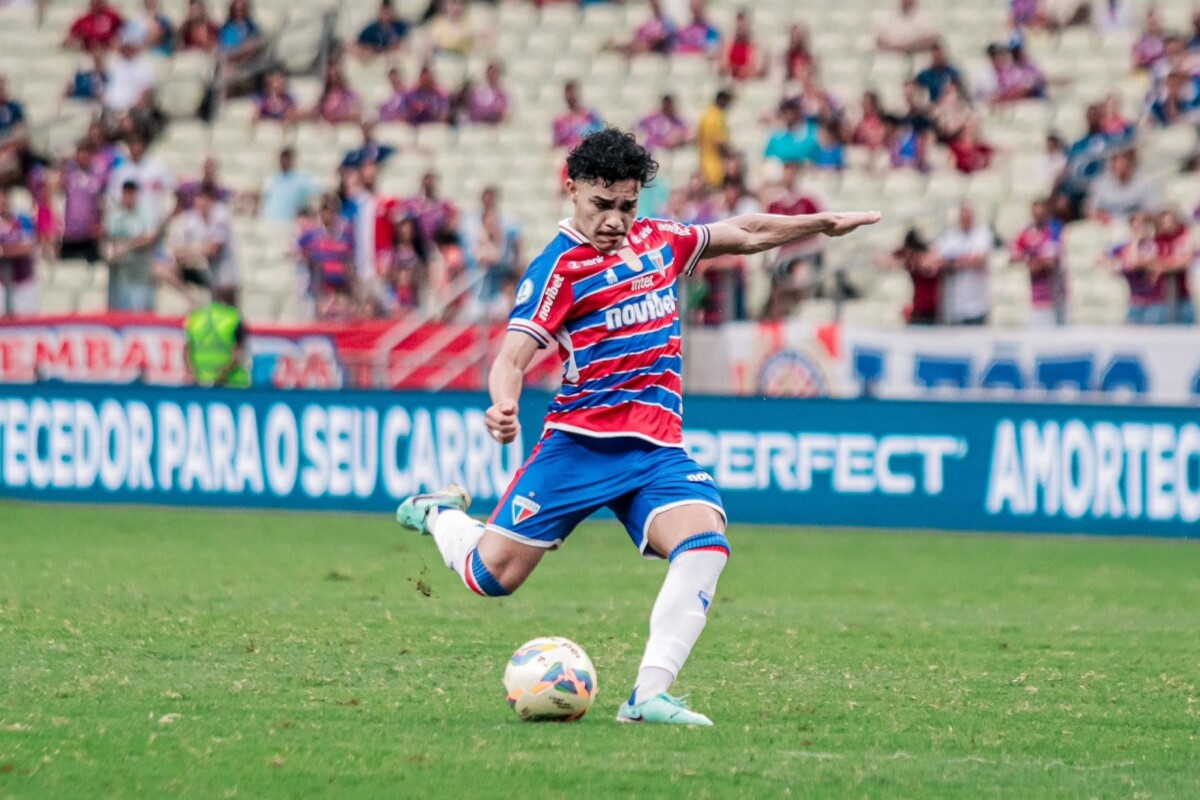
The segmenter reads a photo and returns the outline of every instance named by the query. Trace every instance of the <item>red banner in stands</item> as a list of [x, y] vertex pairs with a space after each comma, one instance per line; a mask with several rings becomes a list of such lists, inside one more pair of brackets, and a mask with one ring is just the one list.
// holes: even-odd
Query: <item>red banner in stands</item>
[[[419, 324], [410, 321], [376, 320], [348, 324], [248, 325], [253, 382], [283, 388], [365, 388], [478, 390], [485, 385], [486, 369], [503, 333], [503, 326]], [[64, 382], [175, 385], [187, 383], [182, 320], [152, 314], [109, 314], [54, 316], [0, 320], [0, 382], [23, 383], [51, 380]], [[534, 384], [553, 384], [560, 369], [556, 357], [545, 351], [531, 377]]]

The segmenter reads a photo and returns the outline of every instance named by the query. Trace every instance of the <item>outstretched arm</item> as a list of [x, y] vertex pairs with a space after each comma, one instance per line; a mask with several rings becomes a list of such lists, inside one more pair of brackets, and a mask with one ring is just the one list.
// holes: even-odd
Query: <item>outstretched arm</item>
[[750, 255], [790, 244], [820, 234], [833, 237], [845, 235], [862, 226], [874, 224], [882, 218], [880, 212], [821, 213], [808, 215], [749, 214], [736, 216], [708, 226], [712, 238], [701, 257], [709, 258], [727, 254]]
[[524, 379], [524, 375], [538, 348], [538, 342], [527, 334], [509, 330], [502, 342], [501, 348], [490, 371], [488, 385], [493, 405], [486, 411], [486, 425], [494, 439], [503, 444], [507, 444], [515, 439], [519, 429], [518, 415], [519, 401]]

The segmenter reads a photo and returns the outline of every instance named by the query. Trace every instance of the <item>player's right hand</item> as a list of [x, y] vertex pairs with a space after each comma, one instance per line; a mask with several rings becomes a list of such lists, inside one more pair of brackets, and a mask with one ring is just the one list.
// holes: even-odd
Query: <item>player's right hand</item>
[[485, 416], [487, 428], [494, 439], [503, 445], [514, 441], [520, 429], [518, 418], [518, 404], [510, 399], [491, 406], [487, 411]]

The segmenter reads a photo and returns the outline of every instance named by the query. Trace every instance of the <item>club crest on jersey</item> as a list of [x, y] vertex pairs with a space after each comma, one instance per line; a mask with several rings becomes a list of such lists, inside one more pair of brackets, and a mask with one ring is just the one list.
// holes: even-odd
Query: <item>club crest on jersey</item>
[[512, 504], [512, 513], [514, 524], [519, 524], [533, 516], [540, 511], [541, 505], [525, 497], [518, 496], [513, 499]]
[[657, 250], [652, 250], [647, 255], [653, 266], [657, 272], [664, 272], [665, 266], [663, 257], [661, 251]]
[[616, 274], [614, 269], [610, 268], [604, 273], [605, 282], [610, 286], [618, 282], [618, 278]]

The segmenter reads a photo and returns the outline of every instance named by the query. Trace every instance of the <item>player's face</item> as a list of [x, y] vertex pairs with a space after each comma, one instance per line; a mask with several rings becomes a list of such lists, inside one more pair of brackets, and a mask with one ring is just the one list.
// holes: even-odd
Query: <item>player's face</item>
[[610, 252], [618, 248], [632, 225], [636, 215], [640, 184], [634, 180], [621, 181], [608, 186], [598, 183], [583, 181], [575, 181], [568, 179], [567, 188], [574, 203], [576, 228], [598, 249], [604, 252]]

